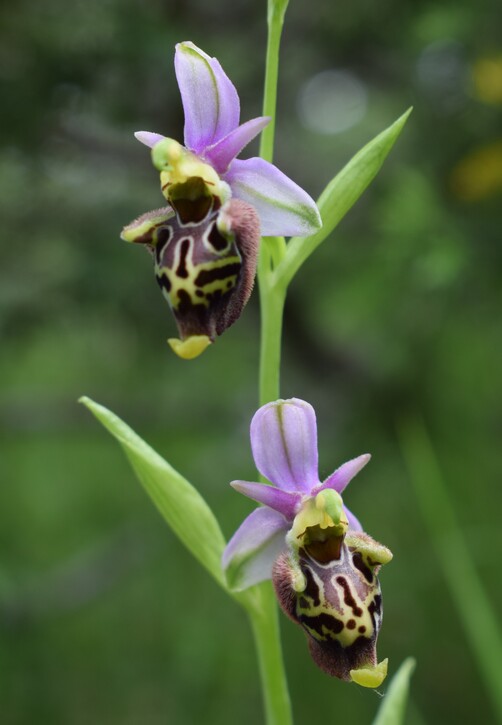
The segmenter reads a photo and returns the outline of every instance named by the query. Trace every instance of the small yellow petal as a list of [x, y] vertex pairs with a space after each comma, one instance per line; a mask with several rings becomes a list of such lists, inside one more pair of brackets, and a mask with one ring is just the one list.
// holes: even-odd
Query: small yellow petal
[[369, 688], [375, 688], [380, 686], [387, 676], [388, 664], [388, 657], [374, 667], [363, 668], [350, 671], [350, 676], [353, 682], [361, 686]]
[[183, 340], [172, 338], [168, 339], [168, 343], [173, 351], [181, 358], [187, 360], [193, 359], [199, 356], [211, 343], [211, 341], [209, 337], [205, 335], [195, 335]]

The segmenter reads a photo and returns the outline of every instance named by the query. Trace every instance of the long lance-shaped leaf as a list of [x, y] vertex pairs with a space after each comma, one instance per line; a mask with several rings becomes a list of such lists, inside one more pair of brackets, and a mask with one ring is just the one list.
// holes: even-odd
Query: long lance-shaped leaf
[[215, 516], [204, 499], [192, 485], [146, 443], [128, 426], [112, 412], [86, 397], [79, 399], [118, 441], [122, 447], [139, 480], [170, 527], [189, 550], [212, 575], [224, 589], [228, 591], [221, 568], [221, 556], [226, 543]]
[[480, 576], [469, 544], [464, 534], [449, 487], [445, 479], [435, 450], [424, 422], [418, 416], [402, 419], [398, 429], [402, 451], [430, 539], [443, 573], [445, 583], [448, 587], [473, 655], [483, 679], [484, 685], [498, 719], [502, 724], [502, 689], [500, 685], [500, 674], [502, 670], [502, 634], [500, 626], [500, 615], [491, 600]]
[[360, 197], [378, 172], [398, 137], [412, 109], [410, 108], [389, 127], [362, 148], [332, 180], [322, 193], [317, 202], [323, 223], [322, 228], [313, 235], [306, 237], [293, 237], [288, 244], [286, 256], [276, 270], [277, 282], [282, 285], [287, 286], [300, 267], [313, 252], [329, 235], [340, 221]]
[[410, 657], [404, 661], [392, 679], [379, 708], [377, 715], [372, 724], [373, 725], [402, 725], [408, 696], [410, 677], [415, 667], [415, 660]]

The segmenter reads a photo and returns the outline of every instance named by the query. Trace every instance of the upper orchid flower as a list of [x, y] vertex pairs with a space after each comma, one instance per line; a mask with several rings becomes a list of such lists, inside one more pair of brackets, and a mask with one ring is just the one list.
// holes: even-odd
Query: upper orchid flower
[[381, 621], [381, 595], [377, 575], [380, 566], [392, 558], [391, 552], [364, 533], [358, 520], [344, 505], [340, 495], [350, 481], [369, 461], [370, 456], [365, 454], [343, 464], [323, 482], [319, 481], [316, 420], [313, 408], [301, 399], [290, 399], [267, 404], [258, 410], [251, 423], [251, 446], [257, 470], [274, 485], [234, 480], [231, 485], [241, 493], [263, 504], [248, 516], [227, 545], [222, 563], [228, 579], [235, 589], [240, 590], [272, 577], [280, 605], [288, 616], [303, 627], [309, 636], [309, 646], [314, 660], [326, 673], [370, 687], [378, 687], [386, 675], [387, 661], [377, 664], [376, 641]]
[[154, 164], [162, 172], [161, 185], [167, 200], [171, 202], [170, 191], [174, 176], [177, 184], [181, 177], [200, 176], [224, 201], [231, 195], [248, 203], [255, 208], [259, 216], [262, 236], [305, 236], [314, 232], [321, 226], [321, 219], [316, 205], [309, 195], [271, 163], [257, 157], [244, 160], [235, 159], [245, 147], [269, 122], [271, 118], [259, 117], [240, 125], [240, 103], [236, 89], [223, 70], [218, 60], [209, 56], [190, 41], [176, 45], [175, 70], [185, 115], [184, 140], [185, 148], [157, 133], [142, 131], [135, 133], [137, 139], [153, 149]]
[[153, 255], [157, 280], [175, 316], [181, 339], [173, 338], [167, 341], [180, 357], [190, 359], [198, 355], [239, 317], [252, 291], [258, 258], [260, 236], [304, 236], [316, 231], [321, 225], [319, 211], [310, 196], [272, 164], [260, 158], [237, 160], [236, 156], [269, 122], [270, 118], [260, 117], [239, 125], [240, 107], [236, 90], [216, 59], [210, 57], [189, 41], [176, 46], [175, 68], [185, 113], [185, 146], [155, 133], [142, 131], [135, 134], [141, 142], [152, 148], [152, 162], [160, 172], [161, 188], [169, 206], [143, 215], [124, 228], [121, 235], [124, 240], [145, 245]]

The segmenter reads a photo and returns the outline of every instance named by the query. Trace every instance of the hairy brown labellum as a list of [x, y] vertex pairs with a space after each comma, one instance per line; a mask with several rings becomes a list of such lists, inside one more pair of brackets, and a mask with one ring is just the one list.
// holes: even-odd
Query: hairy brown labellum
[[[309, 553], [304, 549], [299, 550], [299, 566], [307, 584], [302, 591], [296, 591], [292, 583], [298, 580], [290, 552], [285, 552], [276, 560], [273, 571], [273, 582], [280, 605], [286, 614], [304, 629], [308, 636], [309, 648], [315, 662], [325, 673], [348, 681], [352, 680], [351, 671], [375, 667], [377, 663], [376, 652], [376, 642], [382, 619], [382, 597], [377, 575], [380, 563], [378, 554], [385, 550], [391, 556], [390, 552], [373, 541], [367, 534], [358, 534], [353, 537], [348, 536], [341, 545], [338, 558], [329, 560], [324, 556], [314, 558], [312, 548]], [[373, 551], [377, 552], [377, 557], [372, 557]]]
[[175, 316], [181, 340], [197, 336], [206, 336], [212, 341], [238, 319], [252, 291], [256, 269], [260, 237], [259, 217], [251, 206], [239, 200], [232, 199], [219, 209], [217, 202], [200, 214], [201, 204], [198, 198], [197, 214], [187, 202], [174, 212], [170, 207], [143, 215], [125, 229], [122, 236], [129, 241], [146, 244], [153, 254], [157, 281]]

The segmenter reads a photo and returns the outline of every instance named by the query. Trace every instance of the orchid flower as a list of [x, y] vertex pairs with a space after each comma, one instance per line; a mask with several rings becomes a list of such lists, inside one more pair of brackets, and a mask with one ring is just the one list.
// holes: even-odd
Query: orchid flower
[[197, 356], [239, 317], [252, 291], [258, 258], [260, 235], [303, 236], [313, 233], [321, 226], [319, 211], [310, 196], [272, 164], [260, 158], [239, 160], [235, 157], [271, 120], [261, 116], [239, 126], [240, 106], [237, 91], [215, 58], [210, 57], [191, 42], [177, 44], [175, 56], [175, 69], [185, 114], [184, 145], [156, 133], [141, 131], [135, 134], [139, 141], [152, 148], [152, 161], [160, 173], [161, 189], [170, 206], [143, 215], [124, 228], [121, 235], [124, 240], [145, 245], [154, 257], [156, 278], [175, 316], [181, 339], [169, 339], [169, 344], [180, 357], [189, 359]]
[[[155, 149], [154, 162], [164, 174], [162, 188], [169, 202], [169, 175], [174, 166], [187, 165], [187, 175], [200, 173], [210, 186], [224, 188], [222, 182], [228, 186], [232, 197], [240, 199], [253, 206], [259, 215], [262, 236], [307, 236], [321, 227], [320, 215], [315, 203], [308, 194], [274, 165], [258, 157], [242, 160], [235, 159], [249, 142], [254, 139], [271, 120], [267, 117], [258, 117], [240, 125], [240, 103], [238, 93], [216, 58], [212, 58], [191, 42], [183, 42], [176, 45], [175, 70], [185, 115], [184, 138], [185, 148], [157, 133], [139, 131], [135, 135], [140, 142]], [[179, 155], [173, 165], [172, 155]]]
[[387, 660], [377, 664], [376, 641], [381, 622], [381, 595], [377, 575], [380, 566], [392, 558], [391, 552], [364, 533], [358, 520], [344, 505], [341, 495], [350, 481], [370, 461], [370, 455], [364, 454], [341, 465], [323, 482], [319, 481], [316, 418], [312, 406], [298, 398], [270, 403], [258, 409], [251, 422], [251, 446], [257, 470], [273, 485], [243, 481], [232, 481], [233, 488], [263, 505], [248, 516], [227, 545], [221, 561], [228, 580], [235, 590], [241, 590], [266, 579], [272, 578], [279, 603], [287, 615], [306, 630], [313, 659], [328, 674], [369, 687], [378, 687], [386, 676]]

